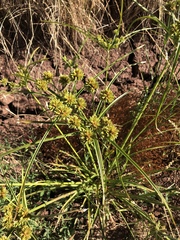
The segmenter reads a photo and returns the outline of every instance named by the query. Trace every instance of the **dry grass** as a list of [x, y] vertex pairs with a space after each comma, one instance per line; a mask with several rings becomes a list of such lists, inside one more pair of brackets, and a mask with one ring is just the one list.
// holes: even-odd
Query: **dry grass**
[[34, 48], [39, 47], [45, 52], [52, 51], [54, 58], [63, 51], [76, 52], [86, 39], [86, 33], [89, 31], [94, 34], [99, 33], [109, 33], [118, 26], [120, 21], [123, 32], [126, 31], [126, 27], [138, 16], [142, 16], [143, 14], [147, 14], [146, 9], [150, 8], [152, 12], [156, 12], [159, 7], [162, 0], [157, 3], [154, 1], [145, 1], [139, 1], [140, 6], [134, 1], [130, 0], [126, 1], [95, 0], [61, 0], [63, 1], [53, 0], [49, 1], [45, 0], [41, 2], [32, 0], [26, 1], [17, 1], [10, 0], [6, 1], [1, 1], [0, 8], [0, 30], [0, 51], [11, 57], [15, 56], [20, 51], [25, 51], [26, 58], [28, 59]]
[[36, 2], [32, 0], [26, 2], [22, 1], [8, 1], [0, 6], [1, 31], [0, 42], [2, 52], [12, 57], [16, 52], [18, 50], [26, 49], [26, 53], [29, 54], [32, 50], [32, 46], [40, 46], [43, 50], [47, 51], [47, 49], [55, 51], [59, 51], [63, 48], [67, 48], [72, 51], [76, 51], [78, 47], [84, 40], [85, 36], [73, 28], [81, 29], [85, 32], [89, 30], [94, 31], [100, 27], [102, 23], [102, 19], [97, 17], [101, 13], [106, 10], [100, 0], [95, 2], [96, 1], [81, 1], [83, 0], [75, 1], [57, 1], [59, 0], [51, 1]]

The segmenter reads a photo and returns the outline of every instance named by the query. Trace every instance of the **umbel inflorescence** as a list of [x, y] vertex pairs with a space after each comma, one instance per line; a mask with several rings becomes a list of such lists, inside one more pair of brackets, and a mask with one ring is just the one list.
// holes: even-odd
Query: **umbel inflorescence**
[[[69, 74], [65, 75], [65, 74], [60, 75], [58, 79], [61, 90], [54, 88], [54, 77], [52, 72], [48, 71], [44, 72], [41, 78], [35, 78], [31, 77], [30, 70], [27, 68], [20, 66], [16, 75], [19, 79], [19, 83], [15, 86], [14, 84], [13, 87], [20, 88], [27, 88], [35, 97], [37, 94], [41, 94], [47, 98], [47, 109], [51, 114], [51, 120], [57, 123], [65, 124], [71, 129], [73, 129], [77, 131], [82, 142], [84, 143], [88, 142], [89, 144], [94, 139], [98, 139], [104, 141], [108, 139], [113, 141], [117, 138], [118, 134], [118, 129], [108, 117], [106, 111], [102, 114], [101, 114], [108, 104], [112, 103], [115, 97], [109, 86], [105, 85], [100, 91], [98, 80], [96, 78], [92, 77], [85, 78], [83, 71], [74, 64], [72, 60], [68, 60], [64, 58], [65, 63], [69, 70]], [[94, 101], [93, 97], [99, 92], [99, 102], [96, 109], [92, 110], [90, 116], [87, 110], [88, 105], [86, 99], [80, 94], [84, 91], [90, 95]], [[37, 90], [36, 94], [29, 89], [28, 83], [34, 84]], [[81, 89], [77, 90], [76, 86], [78, 81], [82, 81], [82, 85]], [[3, 79], [1, 80], [4, 83]]]

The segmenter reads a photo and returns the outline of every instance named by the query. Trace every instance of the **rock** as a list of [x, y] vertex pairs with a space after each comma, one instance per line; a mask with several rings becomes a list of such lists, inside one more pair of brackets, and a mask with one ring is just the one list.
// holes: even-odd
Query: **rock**
[[12, 103], [12, 108], [19, 113], [23, 113], [21, 114], [25, 113], [28, 108], [28, 104], [29, 104], [28, 100], [26, 96], [22, 94], [17, 94], [15, 97], [14, 101]]
[[9, 93], [5, 91], [4, 91], [0, 93], [0, 103], [4, 105], [4, 106], [8, 105], [12, 102], [14, 101], [14, 96], [13, 96]]
[[10, 115], [10, 111], [8, 106], [5, 106], [1, 105], [0, 108], [0, 116], [6, 117]]

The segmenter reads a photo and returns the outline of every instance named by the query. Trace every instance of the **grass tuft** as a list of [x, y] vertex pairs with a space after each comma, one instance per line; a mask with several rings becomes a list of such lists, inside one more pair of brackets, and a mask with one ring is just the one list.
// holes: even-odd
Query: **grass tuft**
[[[179, 55], [180, 51], [179, 40], [179, 2], [174, 0], [169, 2], [155, 1], [154, 5], [149, 1], [79, 1], [70, 0], [37, 2], [32, 0], [15, 2], [10, 0], [0, 5], [0, 30], [0, 51], [12, 59], [22, 50], [25, 58], [24, 64], [17, 66], [17, 71], [13, 72], [15, 82], [3, 77], [0, 81], [0, 85], [13, 93], [24, 93], [33, 98], [40, 108], [41, 121], [27, 120], [20, 116], [18, 123], [32, 126], [41, 124], [44, 130], [35, 132], [35, 138], [27, 143], [19, 143], [16, 147], [4, 146], [0, 150], [1, 163], [0, 184], [0, 239], [95, 239], [109, 239], [117, 231], [111, 232], [112, 227], [117, 230], [118, 236], [127, 233], [128, 239], [180, 239], [180, 229], [177, 213], [180, 209], [177, 204], [179, 197], [178, 184], [158, 181], [158, 177], [179, 171], [178, 161], [179, 133]], [[144, 83], [143, 92], [134, 96], [137, 100], [133, 101], [133, 91], [126, 91], [123, 95], [112, 90], [116, 81], [120, 79], [125, 70], [136, 67], [138, 77], [144, 82], [142, 68], [144, 62], [134, 60], [135, 54], [145, 46], [136, 46], [135, 41], [139, 39], [151, 39], [152, 44], [156, 47], [158, 60], [155, 66], [151, 67], [152, 72], [149, 86]], [[105, 66], [96, 74], [87, 75], [79, 63], [82, 57], [90, 47], [100, 49], [104, 52]], [[45, 59], [35, 60], [35, 56], [40, 53], [53, 58], [54, 69], [60, 60], [65, 72], [59, 74], [48, 70], [36, 75], [32, 72], [47, 60]], [[110, 79], [109, 74], [113, 66], [130, 56], [133, 57], [128, 66], [120, 69]], [[131, 51], [111, 62], [111, 54], [120, 49], [125, 43], [131, 47]], [[6, 165], [8, 157], [19, 162], [18, 171]], [[162, 162], [168, 158], [168, 165]], [[151, 160], [156, 160], [156, 164]]]

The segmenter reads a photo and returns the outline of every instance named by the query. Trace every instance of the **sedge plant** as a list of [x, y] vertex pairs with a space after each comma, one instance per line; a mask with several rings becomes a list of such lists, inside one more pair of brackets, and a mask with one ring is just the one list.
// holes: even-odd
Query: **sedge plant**
[[[28, 94], [32, 95], [41, 106], [45, 121], [41, 122], [47, 126], [43, 137], [31, 143], [25, 144], [1, 153], [1, 157], [36, 146], [22, 170], [21, 178], [10, 180], [2, 169], [1, 176], [1, 202], [0, 239], [38, 239], [38, 234], [47, 239], [55, 234], [54, 239], [72, 239], [78, 236], [82, 239], [89, 239], [97, 234], [103, 239], [107, 239], [108, 229], [114, 221], [116, 215], [121, 224], [129, 229], [130, 236], [136, 238], [132, 225], [136, 225], [134, 221], [147, 223], [147, 229], [146, 238], [155, 237], [155, 239], [174, 239], [179, 236], [178, 228], [173, 216], [173, 212], [169, 204], [169, 195], [178, 195], [178, 191], [172, 188], [168, 189], [156, 185], [152, 180], [150, 174], [145, 172], [133, 158], [131, 147], [146, 129], [148, 125], [143, 128], [137, 135], [133, 135], [140, 120], [146, 115], [146, 111], [156, 95], [163, 80], [166, 76], [165, 87], [156, 115], [152, 119], [155, 123], [156, 129], [160, 131], [158, 123], [160, 116], [166, 108], [165, 104], [178, 61], [179, 53], [178, 31], [171, 32], [172, 25], [177, 30], [179, 25], [173, 8], [170, 15], [169, 25], [167, 26], [159, 19], [152, 16], [145, 16], [154, 20], [166, 33], [165, 44], [169, 39], [174, 44], [173, 57], [166, 61], [165, 67], [159, 75], [154, 85], [143, 96], [143, 100], [135, 114], [134, 120], [125, 139], [120, 143], [116, 141], [121, 128], [113, 122], [109, 115], [110, 108], [116, 103], [121, 104], [121, 101], [128, 93], [115, 97], [110, 87], [120, 74], [121, 70], [107, 85], [107, 73], [113, 64], [109, 63], [109, 54], [112, 48], [117, 47], [141, 30], [128, 34], [124, 37], [119, 37], [120, 25], [114, 33], [114, 38], [110, 39], [100, 35], [92, 38], [102, 47], [107, 50], [107, 65], [103, 72], [106, 76], [106, 83], [98, 82], [99, 75], [87, 77], [74, 61], [63, 56], [63, 62], [69, 73], [60, 75], [56, 81], [52, 72], [45, 71], [39, 79], [31, 75], [31, 68], [36, 64], [31, 58], [26, 66], [19, 66], [16, 76], [20, 81], [14, 84], [5, 79], [1, 81], [4, 85], [8, 84], [14, 89], [18, 90], [27, 89]], [[52, 156], [53, 161], [46, 163], [40, 154], [42, 146], [47, 142], [53, 142], [60, 139], [69, 147], [64, 150], [59, 144], [58, 157]], [[166, 224], [157, 219], [154, 214], [150, 214], [143, 209], [144, 204], [160, 205], [165, 213]], [[46, 101], [46, 106], [42, 105], [37, 98], [42, 95]], [[21, 123], [30, 124], [35, 122], [20, 119]], [[50, 133], [54, 127], [57, 135], [51, 137]], [[32, 177], [37, 167], [41, 174]], [[83, 97], [85, 92], [90, 96], [90, 101]], [[135, 168], [136, 172], [128, 169], [129, 164]], [[172, 107], [177, 104], [174, 100], [169, 103]], [[30, 84], [34, 84], [35, 91], [30, 88]], [[163, 48], [160, 55], [164, 57]], [[77, 82], [81, 87], [77, 89]], [[132, 214], [135, 219], [130, 220]], [[55, 86], [61, 86], [61, 90]], [[122, 16], [120, 23], [122, 26]], [[118, 60], [123, 60], [124, 56]]]

